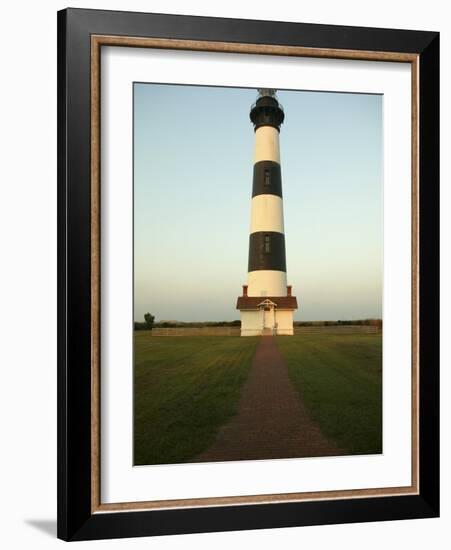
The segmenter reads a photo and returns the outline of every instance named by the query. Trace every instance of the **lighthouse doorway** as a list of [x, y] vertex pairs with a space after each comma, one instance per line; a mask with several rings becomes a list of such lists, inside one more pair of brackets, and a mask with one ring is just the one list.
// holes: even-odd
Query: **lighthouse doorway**
[[275, 304], [269, 300], [265, 300], [262, 304], [263, 314], [263, 329], [268, 329], [272, 331], [275, 327], [275, 307], [274, 309]]
[[269, 307], [264, 309], [264, 328], [267, 329], [273, 329], [274, 327], [274, 309], [271, 307]]

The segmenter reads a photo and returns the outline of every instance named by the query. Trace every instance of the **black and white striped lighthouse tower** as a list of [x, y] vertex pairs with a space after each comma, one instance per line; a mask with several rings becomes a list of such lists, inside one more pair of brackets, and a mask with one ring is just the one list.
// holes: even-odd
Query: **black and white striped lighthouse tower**
[[284, 120], [284, 112], [276, 96], [275, 89], [260, 89], [256, 103], [251, 107], [250, 116], [255, 132], [255, 145], [250, 234], [249, 241], [248, 282], [243, 287], [243, 295], [238, 298], [237, 307], [241, 313], [241, 336], [251, 336], [265, 334], [274, 334], [293, 335], [293, 314], [298, 302], [291, 292], [291, 286], [287, 286], [286, 260], [279, 139], [280, 127]]

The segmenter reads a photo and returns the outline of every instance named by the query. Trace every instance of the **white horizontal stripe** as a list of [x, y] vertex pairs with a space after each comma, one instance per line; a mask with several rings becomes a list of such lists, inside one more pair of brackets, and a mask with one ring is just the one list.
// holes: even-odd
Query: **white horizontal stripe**
[[273, 270], [258, 270], [254, 271], [248, 272], [248, 296], [287, 296], [287, 276], [285, 272]]
[[254, 161], [255, 163], [260, 161], [267, 160], [280, 163], [279, 138], [279, 133], [276, 128], [269, 126], [262, 126], [255, 131], [255, 144]]
[[251, 219], [250, 232], [269, 231], [284, 233], [283, 202], [279, 196], [267, 194], [263, 194], [252, 197], [251, 208]]

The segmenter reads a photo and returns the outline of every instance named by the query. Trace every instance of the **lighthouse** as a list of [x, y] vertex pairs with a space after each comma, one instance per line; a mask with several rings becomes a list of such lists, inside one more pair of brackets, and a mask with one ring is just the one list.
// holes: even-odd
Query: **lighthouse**
[[243, 286], [242, 296], [238, 297], [237, 306], [241, 316], [241, 336], [272, 335], [293, 335], [293, 313], [298, 308], [296, 297], [292, 295], [292, 287], [287, 285], [286, 259], [279, 137], [280, 129], [285, 117], [283, 109], [276, 96], [276, 91], [271, 89], [259, 89], [257, 99], [250, 112], [250, 118], [254, 126], [255, 140], [249, 247], [247, 284]]

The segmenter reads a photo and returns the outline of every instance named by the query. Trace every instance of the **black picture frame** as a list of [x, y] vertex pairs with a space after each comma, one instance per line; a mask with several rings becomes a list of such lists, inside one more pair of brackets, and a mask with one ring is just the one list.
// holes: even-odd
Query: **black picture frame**
[[[58, 11], [58, 537], [65, 540], [79, 540], [219, 531], [435, 517], [439, 516], [439, 33], [432, 32], [200, 17], [78, 9]], [[92, 513], [91, 504], [91, 232], [90, 220], [91, 138], [90, 96], [92, 35], [104, 35], [293, 46], [339, 50], [410, 53], [418, 55], [419, 65], [419, 337], [419, 494], [411, 495], [209, 507]]]

